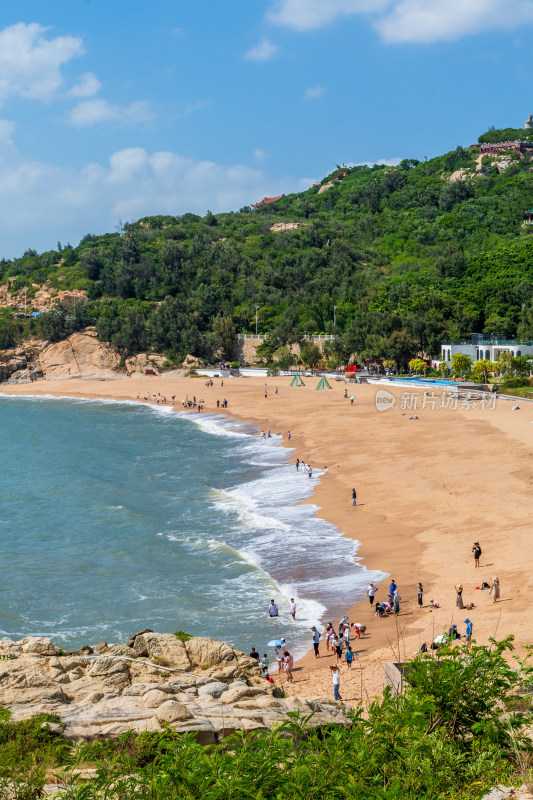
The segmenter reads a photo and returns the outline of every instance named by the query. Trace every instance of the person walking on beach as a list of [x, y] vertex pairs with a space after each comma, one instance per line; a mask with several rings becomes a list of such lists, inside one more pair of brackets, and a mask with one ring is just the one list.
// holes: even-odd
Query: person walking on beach
[[472, 548], [472, 552], [474, 553], [475, 567], [475, 568], [479, 568], [480, 564], [479, 565], [479, 560], [482, 553], [482, 551], [479, 542], [475, 542]]
[[345, 659], [348, 671], [349, 670], [351, 670], [351, 667], [354, 655], [353, 651], [350, 645], [348, 645], [348, 646], [345, 653]]
[[296, 460], [296, 470], [298, 473], [299, 469], [299, 467], [300, 461], [298, 457]]
[[311, 630], [312, 630], [312, 638], [315, 658], [319, 658], [319, 645], [321, 634], [314, 625]]
[[397, 586], [393, 578], [391, 581], [389, 588], [389, 595], [388, 595], [391, 602], [395, 592], [396, 592]]
[[330, 668], [332, 678], [334, 694], [334, 699], [337, 701], [342, 700], [340, 693], [340, 672], [338, 666], [333, 666], [333, 664]]
[[293, 663], [294, 663], [293, 658], [290, 653], [286, 650], [284, 658], [284, 666], [287, 676], [286, 683], [293, 683], [293, 673], [292, 675]]
[[289, 441], [291, 438], [291, 434], [290, 429], [287, 433], [287, 437]]
[[335, 636], [332, 643], [333, 643], [337, 661], [336, 660], [337, 665], [340, 665], [342, 659], [342, 655], [343, 639], [339, 636]]
[[418, 585], [417, 594], [418, 603], [419, 607], [423, 607], [423, 587], [421, 583], [419, 581]]
[[472, 640], [473, 624], [468, 618], [465, 618], [464, 621], [466, 624], [466, 646], [470, 648], [471, 640]]
[[459, 609], [463, 609], [464, 607], [463, 599], [462, 597], [463, 587], [461, 584], [457, 586], [456, 585], [455, 589], [457, 593], [456, 601], [456, 605]]
[[289, 612], [293, 620], [295, 620], [296, 608], [296, 604], [294, 598], [291, 598], [290, 606], [289, 608]]
[[273, 599], [271, 599], [268, 611], [270, 617], [277, 617], [278, 615], [278, 609], [276, 604]]
[[396, 589], [393, 596], [393, 611], [394, 615], [396, 615], [400, 614], [400, 603], [402, 599], [397, 589]]
[[370, 605], [373, 606], [374, 600], [375, 595], [378, 589], [377, 588], [373, 583], [374, 582], [370, 582], [366, 592], [369, 598]]
[[326, 645], [326, 651], [329, 652], [330, 648], [330, 635], [332, 628], [332, 627], [331, 623], [327, 623], [324, 634], [324, 637]]
[[312, 470], [311, 466], [309, 466], [308, 471], [308, 478], [311, 479], [312, 479]]
[[357, 505], [356, 500], [357, 496], [355, 488], [353, 488], [352, 491], [352, 505], [355, 506]]
[[500, 597], [500, 585], [498, 577], [495, 576], [493, 579], [492, 588], [493, 597], [493, 601], [495, 604]]

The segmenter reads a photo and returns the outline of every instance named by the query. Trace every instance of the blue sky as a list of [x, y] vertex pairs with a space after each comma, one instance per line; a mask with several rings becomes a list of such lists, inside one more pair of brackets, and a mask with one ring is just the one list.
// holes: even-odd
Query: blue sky
[[235, 210], [268, 194], [295, 191], [326, 175], [338, 161], [355, 163], [429, 157], [475, 140], [489, 125], [522, 127], [528, 113], [533, 111], [533, 0], [312, 0], [131, 0], [127, 3], [116, 0], [22, 0], [3, 9], [0, 32], [0, 256], [14, 257], [30, 246], [40, 250], [55, 247], [57, 241], [76, 243], [83, 234], [114, 231], [119, 223], [150, 214]]

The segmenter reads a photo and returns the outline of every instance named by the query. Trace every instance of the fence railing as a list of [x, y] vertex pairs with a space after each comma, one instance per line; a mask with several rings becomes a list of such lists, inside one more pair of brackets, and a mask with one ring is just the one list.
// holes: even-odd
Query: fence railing
[[[334, 340], [336, 337], [330, 334], [307, 334], [303, 336], [304, 339], [317, 340]], [[237, 334], [237, 339], [242, 341], [243, 340], [252, 340], [263, 339], [265, 335], [263, 334]]]

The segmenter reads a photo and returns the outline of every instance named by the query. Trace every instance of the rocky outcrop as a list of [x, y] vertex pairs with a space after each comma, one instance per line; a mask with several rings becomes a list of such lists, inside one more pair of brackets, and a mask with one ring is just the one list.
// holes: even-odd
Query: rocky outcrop
[[273, 224], [270, 228], [270, 232], [281, 232], [289, 230], [294, 230], [306, 226], [306, 223], [298, 222], [293, 222], [285, 223], [279, 222]]
[[43, 376], [38, 360], [38, 355], [41, 350], [47, 343], [32, 337], [26, 341], [23, 346], [7, 349], [0, 352], [0, 382], [21, 383], [29, 383]]
[[75, 653], [63, 653], [48, 638], [28, 637], [19, 641], [0, 640], [0, 705], [10, 709], [15, 721], [45, 713], [59, 715], [60, 723], [54, 723], [54, 730], [73, 740], [88, 740], [103, 737], [115, 738], [128, 731], [162, 731], [166, 725], [180, 733], [194, 733], [199, 742], [209, 745], [238, 730], [251, 731], [270, 730], [284, 721], [288, 712], [295, 711], [313, 715], [308, 724], [313, 726], [331, 723], [348, 724], [347, 707], [329, 698], [282, 698], [280, 690], [262, 679], [256, 661], [226, 644], [209, 638], [194, 637], [185, 642], [171, 634], [161, 634], [146, 630], [132, 636], [127, 645], [98, 645], [99, 654], [88, 646]]
[[25, 310], [42, 311], [50, 310], [57, 302], [74, 303], [86, 297], [86, 290], [82, 289], [72, 290], [57, 290], [48, 282], [41, 284], [28, 284], [25, 293], [24, 288], [15, 291], [9, 283], [0, 285], [0, 308], [10, 308], [21, 311]]
[[43, 349], [39, 355], [39, 362], [44, 377], [48, 380], [62, 380], [72, 378], [92, 379], [103, 380], [116, 378], [120, 361], [120, 357], [116, 350], [108, 344], [102, 343], [98, 340], [95, 333], [90, 330], [83, 333], [75, 333], [63, 341], [49, 345]]
[[125, 364], [127, 372], [130, 376], [135, 377], [144, 376], [147, 370], [156, 375], [160, 374], [166, 361], [166, 357], [155, 353], [141, 353], [137, 355], [126, 359]]

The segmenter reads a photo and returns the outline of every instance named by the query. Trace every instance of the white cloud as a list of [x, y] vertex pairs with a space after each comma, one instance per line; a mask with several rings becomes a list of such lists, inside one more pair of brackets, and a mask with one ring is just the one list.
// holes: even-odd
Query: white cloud
[[387, 0], [275, 0], [267, 18], [273, 23], [302, 31], [310, 30], [324, 27], [340, 18], [362, 13], [368, 13], [388, 5]]
[[101, 83], [95, 74], [91, 72], [85, 72], [80, 78], [78, 82], [69, 92], [69, 94], [75, 97], [91, 97], [97, 94], [101, 88]]
[[4, 149], [3, 135], [10, 137], [12, 124], [0, 122], [0, 242], [0, 257], [14, 257], [29, 247], [44, 250], [53, 247], [58, 239], [74, 243], [88, 232], [101, 233], [114, 230], [118, 220], [132, 220], [146, 215], [165, 214], [179, 214], [190, 211], [202, 214], [209, 208], [215, 211], [236, 209], [256, 201], [265, 196], [296, 191], [300, 188], [298, 180], [294, 178], [273, 181], [261, 170], [238, 164], [222, 165], [214, 162], [191, 159], [170, 151], [147, 152], [143, 147], [128, 148], [113, 153], [107, 163], [88, 163], [76, 170], [47, 163], [24, 160], [14, 147], [9, 148], [9, 158], [1, 158]]
[[210, 101], [206, 100], [197, 100], [185, 104], [182, 109], [182, 111], [177, 114], [178, 118], [184, 119], [198, 112], [204, 108], [210, 105]]
[[318, 99], [324, 95], [326, 91], [326, 86], [317, 85], [316, 86], [307, 88], [304, 94], [304, 99], [307, 100]]
[[268, 156], [268, 153], [264, 150], [260, 148], [256, 148], [253, 152], [253, 156], [256, 161], [261, 161], [265, 160]]
[[263, 38], [255, 45], [248, 50], [244, 55], [244, 59], [260, 62], [264, 62], [270, 60], [278, 54], [279, 50], [277, 46], [267, 38]]
[[393, 43], [415, 42], [426, 43], [444, 40], [453, 41], [468, 35], [477, 34], [484, 31], [505, 29], [510, 30], [533, 22], [533, 3], [529, 0], [518, 0], [514, 2], [507, 0], [441, 0], [437, 2], [428, 2], [428, 0], [403, 0], [395, 4], [387, 15], [376, 21], [375, 26], [385, 41]]
[[0, 119], [0, 146], [5, 147], [6, 145], [11, 146], [13, 145], [12, 137], [14, 132], [15, 126], [15, 122], [10, 120]]
[[103, 99], [92, 99], [77, 103], [68, 115], [68, 122], [77, 127], [87, 127], [98, 123], [107, 122], [125, 125], [141, 122], [148, 122], [154, 119], [154, 114], [149, 103], [141, 101], [123, 107], [117, 104], [113, 104]]
[[83, 54], [83, 43], [80, 38], [69, 36], [46, 37], [49, 29], [36, 23], [18, 23], [0, 30], [0, 101], [4, 101], [11, 96], [20, 96], [26, 98], [47, 101], [60, 89], [63, 83], [61, 68], [74, 57]]
[[320, 29], [338, 20], [361, 14], [370, 21], [385, 42], [394, 43], [430, 43], [438, 41], [449, 41], [491, 30], [513, 30], [533, 22], [533, 0], [433, 0], [274, 0], [267, 17], [272, 23], [301, 31]]

